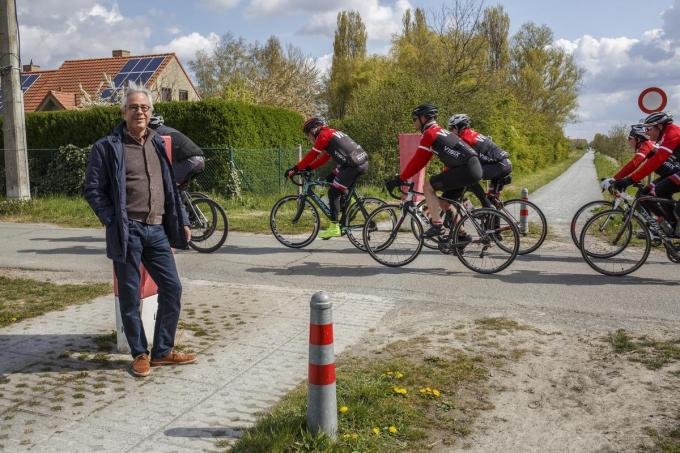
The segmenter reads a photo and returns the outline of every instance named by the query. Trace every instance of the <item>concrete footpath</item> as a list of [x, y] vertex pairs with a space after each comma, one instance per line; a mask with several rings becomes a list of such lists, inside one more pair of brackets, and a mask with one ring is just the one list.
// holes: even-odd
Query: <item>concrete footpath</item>
[[[243, 429], [252, 425], [258, 412], [266, 410], [306, 378], [310, 291], [259, 285], [245, 285], [192, 280], [184, 282], [183, 318], [177, 336], [179, 347], [199, 351], [199, 363], [195, 365], [154, 368], [150, 378], [138, 379], [127, 374], [130, 357], [98, 351], [110, 351], [115, 321], [112, 296], [102, 297], [90, 303], [47, 314], [0, 330], [0, 451], [62, 451], [67, 452], [124, 451], [171, 452], [213, 450], [238, 437]], [[333, 293], [337, 353], [357, 341], [392, 307], [392, 303], [378, 297], [354, 294]]]

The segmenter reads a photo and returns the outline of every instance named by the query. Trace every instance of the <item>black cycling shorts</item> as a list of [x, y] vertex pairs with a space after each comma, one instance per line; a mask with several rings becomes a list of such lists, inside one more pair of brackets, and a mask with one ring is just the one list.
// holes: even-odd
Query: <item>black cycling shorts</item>
[[366, 173], [368, 170], [368, 162], [365, 162], [355, 167], [345, 166], [336, 167], [333, 171], [332, 175], [334, 175], [332, 182], [332, 186], [344, 193], [355, 183], [359, 176]]
[[482, 179], [483, 173], [482, 165], [477, 157], [471, 157], [463, 164], [457, 167], [451, 168], [441, 173], [430, 178], [430, 183], [435, 191], [444, 191], [444, 198], [459, 199], [467, 186], [477, 183]]
[[512, 165], [509, 159], [506, 158], [498, 162], [485, 164], [482, 167], [483, 171], [483, 175], [482, 179], [485, 180], [495, 181], [510, 174], [512, 171]]

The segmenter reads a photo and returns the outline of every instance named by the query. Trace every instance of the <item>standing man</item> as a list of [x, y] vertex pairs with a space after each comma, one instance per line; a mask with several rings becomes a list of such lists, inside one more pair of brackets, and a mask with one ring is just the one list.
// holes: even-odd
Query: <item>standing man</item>
[[[107, 255], [113, 262], [119, 288], [119, 300], [124, 331], [134, 359], [131, 365], [131, 373], [136, 376], [149, 376], [151, 366], [196, 363], [196, 354], [185, 354], [174, 351], [175, 334], [180, 312], [181, 286], [171, 247], [186, 248], [191, 235], [186, 216], [181, 207], [180, 199], [162, 138], [147, 126], [154, 109], [151, 92], [142, 86], [130, 84], [120, 103], [123, 120], [110, 134], [96, 142], [91, 151], [85, 181], [85, 197], [98, 218], [106, 226], [106, 243]], [[154, 331], [154, 343], [150, 354], [140, 314], [140, 267], [142, 263], [158, 286], [158, 308]]]

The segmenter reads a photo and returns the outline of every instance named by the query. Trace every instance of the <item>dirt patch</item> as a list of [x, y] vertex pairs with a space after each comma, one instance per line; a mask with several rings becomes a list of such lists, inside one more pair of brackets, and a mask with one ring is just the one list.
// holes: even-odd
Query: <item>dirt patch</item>
[[[668, 345], [675, 345], [675, 339], [668, 333], [654, 331], [654, 338], [642, 332], [627, 332], [634, 345], [621, 351], [612, 340], [612, 335], [621, 340], [621, 333], [616, 330], [583, 334], [557, 331], [549, 326], [540, 326], [509, 318], [463, 318], [454, 314], [415, 312], [410, 308], [398, 313], [393, 313], [375, 331], [370, 339], [358, 347], [368, 352], [401, 337], [427, 337], [430, 342], [443, 348], [459, 348], [469, 353], [491, 358], [493, 366], [489, 367], [489, 402], [494, 408], [480, 413], [469, 434], [457, 447], [473, 452], [516, 451], [593, 451], [598, 452], [631, 451], [669, 451], [666, 446], [674, 444], [674, 435], [680, 433], [676, 403], [680, 395], [680, 364], [673, 354], [668, 354]], [[640, 358], [657, 356], [665, 352], [663, 365], [657, 360], [650, 362]], [[452, 451], [450, 447], [441, 444], [432, 451]]]

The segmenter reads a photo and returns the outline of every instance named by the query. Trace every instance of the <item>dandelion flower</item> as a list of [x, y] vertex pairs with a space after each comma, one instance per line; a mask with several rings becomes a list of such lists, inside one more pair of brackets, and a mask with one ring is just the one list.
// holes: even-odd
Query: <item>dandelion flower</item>
[[404, 376], [401, 372], [397, 371], [396, 373], [395, 371], [395, 377], [398, 379], [400, 379], [404, 377]]
[[441, 395], [440, 391], [436, 389], [432, 389], [434, 390], [432, 392], [435, 397], [440, 397]]
[[347, 413], [349, 410], [350, 409], [346, 406], [342, 406], [339, 408], [339, 412], [342, 413]]
[[349, 440], [351, 438], [350, 434], [343, 434], [342, 438], [345, 440]]
[[352, 440], [357, 440], [359, 436], [357, 435], [359, 434], [353, 433], [351, 435]]
[[397, 433], [398, 431], [396, 427], [394, 426], [390, 426], [388, 429], [389, 432], [393, 434]]
[[11, 320], [11, 322], [16, 322], [17, 320], [17, 318], [16, 317], [12, 317]]
[[376, 427], [372, 428], [372, 430], [373, 434], [378, 435], [380, 435], [380, 431], [381, 432], [379, 428], [377, 427]]

